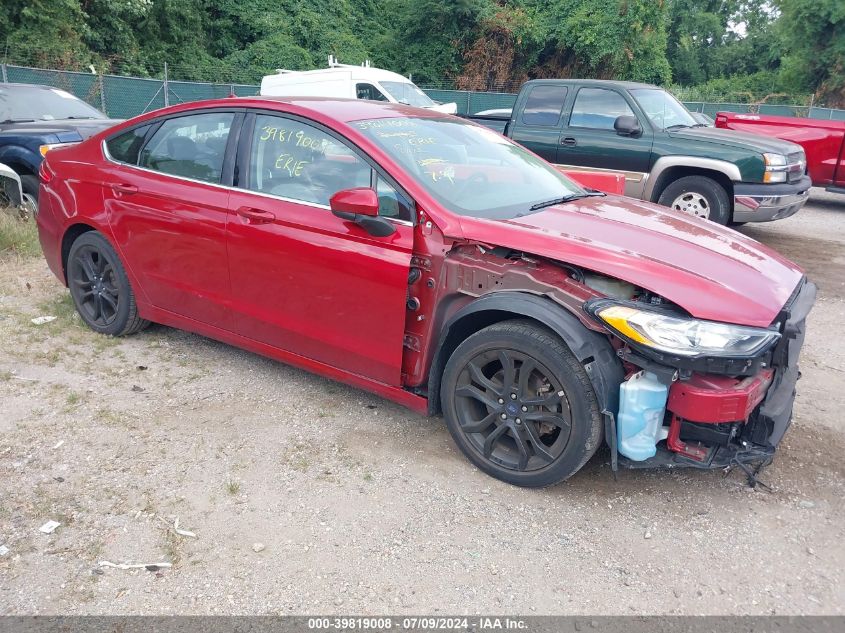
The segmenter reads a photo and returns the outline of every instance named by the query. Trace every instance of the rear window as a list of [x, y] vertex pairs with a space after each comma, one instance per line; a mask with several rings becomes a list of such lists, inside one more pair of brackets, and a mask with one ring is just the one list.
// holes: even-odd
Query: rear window
[[522, 117], [522, 122], [527, 125], [546, 126], [556, 126], [560, 119], [561, 113], [567, 93], [567, 87], [559, 85], [540, 85], [532, 88], [527, 98]]
[[138, 155], [144, 139], [151, 126], [148, 124], [131, 130], [110, 139], [106, 143], [109, 154], [114, 160], [135, 165], [138, 161]]

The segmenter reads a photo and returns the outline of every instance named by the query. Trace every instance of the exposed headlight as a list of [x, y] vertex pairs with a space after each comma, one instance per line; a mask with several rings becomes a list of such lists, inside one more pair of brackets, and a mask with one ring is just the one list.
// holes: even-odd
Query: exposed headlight
[[47, 144], [39, 146], [39, 151], [43, 158], [51, 150], [59, 147], [63, 147], [71, 145], [77, 144], [77, 142], [67, 142], [63, 143]]
[[771, 153], [764, 153], [763, 156], [766, 167], [763, 179], [765, 183], [782, 183], [787, 182], [787, 157], [781, 154]]
[[605, 302], [600, 302], [594, 309], [587, 309], [608, 328], [635, 346], [643, 346], [667, 353], [688, 357], [711, 356], [734, 357], [753, 357], [771, 347], [780, 337], [780, 333], [770, 330], [674, 316], [661, 312]]

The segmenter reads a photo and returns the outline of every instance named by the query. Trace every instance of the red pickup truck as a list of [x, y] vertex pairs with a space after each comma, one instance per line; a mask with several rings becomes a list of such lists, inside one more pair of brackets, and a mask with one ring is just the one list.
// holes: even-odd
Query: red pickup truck
[[814, 185], [836, 193], [845, 193], [845, 121], [839, 121], [725, 112], [719, 112], [716, 118], [715, 127], [754, 133], [790, 141], [800, 145], [805, 149], [808, 173]]

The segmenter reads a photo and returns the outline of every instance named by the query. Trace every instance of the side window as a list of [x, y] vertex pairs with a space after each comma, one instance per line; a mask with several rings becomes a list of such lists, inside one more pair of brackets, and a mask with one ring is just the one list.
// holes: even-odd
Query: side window
[[165, 120], [144, 148], [140, 158], [140, 166], [173, 175], [214, 183], [220, 182], [228, 136], [235, 114], [222, 112], [192, 115]]
[[152, 125], [150, 124], [135, 128], [120, 135], [109, 139], [106, 143], [109, 155], [115, 160], [120, 162], [137, 165], [138, 159], [138, 154], [146, 134]]
[[544, 126], [556, 126], [560, 119], [561, 113], [567, 93], [567, 87], [560, 85], [540, 85], [532, 88], [526, 99], [522, 115], [522, 122], [527, 125]]
[[331, 196], [338, 191], [358, 187], [370, 187], [372, 183], [372, 168], [347, 146], [331, 136], [313, 126], [296, 120], [270, 115], [257, 115], [255, 122], [246, 188], [254, 191], [271, 194], [300, 201], [328, 206]]
[[384, 101], [388, 101], [387, 97], [373, 85], [365, 83], [360, 83], [356, 85], [356, 95], [358, 99]]
[[569, 123], [570, 127], [578, 127], [613, 130], [616, 118], [623, 115], [635, 116], [633, 112], [623, 97], [617, 92], [601, 88], [582, 88], [577, 93]]
[[377, 179], [376, 189], [379, 201], [379, 215], [390, 218], [406, 220], [410, 221], [412, 217], [412, 205], [407, 198], [383, 178], [379, 177]]

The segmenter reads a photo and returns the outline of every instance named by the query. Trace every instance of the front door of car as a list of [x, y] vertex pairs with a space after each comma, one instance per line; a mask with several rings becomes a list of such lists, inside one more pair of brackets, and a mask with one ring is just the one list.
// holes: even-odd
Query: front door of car
[[151, 129], [138, 128], [106, 141], [110, 159], [104, 189], [105, 205], [111, 228], [124, 261], [138, 281], [140, 292], [157, 308], [224, 329], [232, 329], [231, 314], [227, 304], [230, 292], [226, 245], [229, 188], [223, 185], [224, 164], [231, 130], [242, 121], [243, 113], [215, 111], [169, 118], [153, 124]]
[[[238, 150], [238, 181], [229, 201], [228, 248], [235, 327], [238, 334], [317, 361], [392, 385], [400, 384], [408, 276], [413, 243], [412, 204], [394, 183], [330, 131], [300, 118], [257, 113], [247, 116]], [[397, 231], [386, 237], [374, 237], [358, 225], [332, 215], [328, 200], [337, 191], [356, 187], [374, 187], [379, 195], [381, 213], [391, 219]]]
[[620, 136], [613, 127], [617, 117], [624, 115], [637, 117], [623, 93], [611, 89], [584, 86], [577, 90], [568, 120], [562, 131], [556, 162], [567, 167], [617, 171], [625, 174], [627, 195], [639, 197], [642, 193], [649, 168], [654, 134], [648, 121], [640, 120], [641, 133], [634, 136]]

